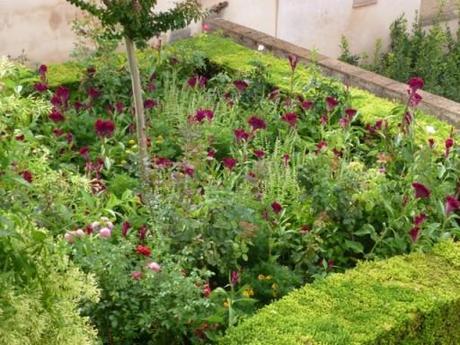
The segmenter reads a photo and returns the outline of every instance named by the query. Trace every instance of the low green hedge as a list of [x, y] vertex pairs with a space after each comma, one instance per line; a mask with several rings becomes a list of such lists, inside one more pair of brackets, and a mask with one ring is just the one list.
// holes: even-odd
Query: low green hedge
[[450, 344], [460, 344], [460, 245], [448, 241], [437, 245], [431, 254], [416, 253], [406, 256], [400, 256], [384, 261], [362, 263], [358, 267], [343, 274], [334, 274], [325, 279], [314, 283], [292, 293], [281, 300], [266, 307], [253, 317], [243, 321], [241, 325], [231, 329], [221, 343], [223, 345], [321, 345], [352, 345], [386, 345], [403, 344], [407, 345]]

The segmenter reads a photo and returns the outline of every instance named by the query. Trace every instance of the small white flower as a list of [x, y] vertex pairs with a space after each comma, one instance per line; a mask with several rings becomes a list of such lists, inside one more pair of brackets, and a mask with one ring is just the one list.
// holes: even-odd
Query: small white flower
[[259, 44], [258, 47], [258, 51], [263, 51], [265, 48], [265, 46], [261, 44]]
[[433, 126], [428, 126], [427, 125], [426, 130], [428, 134], [433, 134], [437, 131], [436, 130]]

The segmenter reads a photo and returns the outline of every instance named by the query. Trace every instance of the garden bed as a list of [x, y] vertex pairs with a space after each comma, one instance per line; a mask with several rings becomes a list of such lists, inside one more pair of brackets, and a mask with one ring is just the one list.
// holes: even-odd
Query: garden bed
[[[323, 76], [315, 66], [302, 66], [294, 56], [284, 60], [246, 49], [218, 35], [204, 35], [174, 44], [160, 52], [148, 50], [139, 54], [147, 115], [151, 192], [145, 193], [139, 182], [137, 147], [132, 111], [130, 80], [123, 57], [114, 53], [86, 61], [46, 67], [32, 73], [16, 66], [5, 67], [8, 81], [1, 96], [0, 181], [6, 188], [0, 190], [2, 217], [14, 219], [17, 228], [38, 228], [44, 235], [32, 231], [32, 240], [53, 237], [58, 245], [67, 244], [59, 254], [94, 280], [100, 290], [100, 301], [82, 300], [80, 306], [105, 343], [154, 344], [217, 343], [227, 330], [265, 305], [318, 278], [354, 267], [358, 261], [385, 258], [414, 251], [429, 251], [440, 239], [458, 239], [460, 234], [458, 221], [459, 151], [449, 125], [416, 110], [423, 81], [416, 79], [410, 81], [407, 106], [395, 104]], [[427, 125], [435, 127], [435, 133], [427, 132]], [[67, 328], [61, 327], [60, 340]]]

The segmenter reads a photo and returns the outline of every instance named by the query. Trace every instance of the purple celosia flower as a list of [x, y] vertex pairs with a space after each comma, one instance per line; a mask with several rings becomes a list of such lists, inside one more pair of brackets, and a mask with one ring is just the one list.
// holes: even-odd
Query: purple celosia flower
[[190, 164], [184, 164], [182, 169], [184, 174], [189, 176], [192, 177], [194, 176], [195, 170], [194, 166]]
[[169, 159], [165, 157], [155, 157], [154, 160], [154, 166], [160, 169], [170, 168], [173, 164], [173, 162]]
[[189, 86], [193, 88], [198, 87], [204, 88], [205, 87], [207, 82], [207, 78], [203, 76], [196, 75], [189, 78], [189, 80], [187, 82]]
[[271, 205], [271, 207], [274, 213], [277, 214], [281, 213], [281, 212], [283, 208], [281, 204], [276, 201], [274, 201]]
[[291, 112], [284, 114], [281, 118], [281, 120], [289, 124], [290, 127], [294, 127], [297, 125], [298, 117], [296, 113]]
[[121, 234], [122, 232], [122, 237], [126, 238], [130, 228], [131, 228], [131, 224], [127, 221], [125, 221], [122, 223]]
[[242, 80], [237, 80], [233, 83], [236, 89], [241, 92], [245, 91], [249, 85], [248, 84], [246, 81]]
[[214, 116], [214, 112], [212, 110], [208, 109], [198, 109], [195, 114], [194, 118], [196, 121], [201, 123], [204, 119], [208, 119], [210, 121], [212, 120]]
[[238, 284], [240, 280], [240, 278], [239, 273], [236, 271], [232, 271], [231, 274], [231, 285], [234, 286]]
[[28, 182], [28, 183], [32, 183], [33, 179], [33, 175], [29, 170], [25, 170], [20, 173], [20, 174], [24, 180]]
[[424, 199], [425, 198], [429, 198], [431, 193], [431, 192], [426, 186], [421, 183], [417, 182], [415, 182], [411, 184], [413, 188], [415, 193], [415, 197], [418, 198]]
[[88, 90], [88, 96], [94, 100], [95, 99], [99, 98], [101, 95], [102, 94], [101, 91], [94, 87], [90, 87]]
[[451, 150], [455, 143], [453, 138], [449, 137], [451, 138], [446, 139], [445, 144], [445, 156], [448, 157]]
[[328, 111], [331, 111], [335, 109], [339, 103], [339, 101], [333, 97], [329, 96], [327, 97], [326, 98], [326, 103]]
[[299, 61], [299, 58], [295, 55], [290, 55], [292, 54], [288, 55], [289, 64], [291, 68], [291, 70], [293, 73], [296, 69], [297, 65]]
[[311, 109], [313, 107], [314, 103], [312, 101], [308, 100], [302, 100], [300, 104], [301, 108], [306, 111]]
[[250, 133], [246, 132], [244, 129], [240, 128], [234, 130], [234, 134], [235, 138], [238, 142], [242, 141], [246, 141], [249, 139], [250, 135]]
[[151, 109], [157, 106], [157, 102], [155, 100], [151, 99], [146, 99], [144, 102], [144, 108], [148, 110], [149, 109]]
[[420, 227], [426, 220], [427, 219], [427, 215], [423, 213], [419, 213], [421, 214], [415, 216], [413, 220], [413, 222], [416, 227]]
[[263, 119], [256, 116], [251, 116], [247, 121], [250, 126], [251, 126], [253, 131], [255, 131], [259, 129], [265, 129], [267, 125], [266, 126], [266, 122]]
[[49, 115], [49, 119], [56, 123], [61, 122], [63, 122], [65, 119], [62, 113], [55, 108], [54, 107]]
[[233, 170], [237, 163], [236, 159], [235, 159], [231, 157], [224, 157], [222, 161], [225, 168], [230, 169], [228, 170]]
[[345, 115], [346, 113], [347, 117], [349, 120], [350, 121], [354, 118], [357, 112], [357, 110], [350, 108], [349, 108], [345, 110]]
[[413, 93], [414, 92], [424, 87], [424, 81], [422, 78], [418, 77], [412, 77], [408, 82], [408, 84]]
[[409, 231], [409, 235], [411, 239], [414, 243], [418, 240], [421, 234], [421, 230], [420, 227], [415, 226]]
[[259, 149], [254, 151], [254, 155], [259, 159], [260, 159], [264, 158], [265, 154], [266, 153], [262, 150]]
[[115, 125], [113, 121], [109, 120], [97, 119], [94, 126], [95, 128], [96, 134], [101, 137], [108, 137], [112, 136], [115, 129]]
[[41, 93], [45, 92], [48, 88], [47, 84], [42, 82], [38, 82], [34, 84], [34, 88], [37, 92]]
[[139, 228], [138, 233], [139, 239], [143, 241], [143, 239], [144, 241], [147, 235], [148, 231], [148, 230], [147, 226], [145, 224], [143, 225]]
[[454, 196], [447, 196], [445, 200], [445, 211], [447, 215], [460, 209], [460, 201]]

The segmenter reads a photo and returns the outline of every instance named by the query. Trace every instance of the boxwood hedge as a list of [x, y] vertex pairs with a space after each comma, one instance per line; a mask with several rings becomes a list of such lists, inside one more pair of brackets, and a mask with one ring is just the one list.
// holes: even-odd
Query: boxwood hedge
[[362, 263], [358, 267], [343, 274], [334, 274], [325, 279], [306, 286], [288, 295], [281, 300], [266, 307], [253, 317], [244, 321], [238, 326], [229, 330], [228, 335], [222, 340], [221, 345], [327, 345], [332, 344], [349, 345], [396, 345], [460, 344], [460, 245], [452, 242], [439, 243], [430, 254], [416, 253], [406, 256], [400, 256], [384, 261]]

